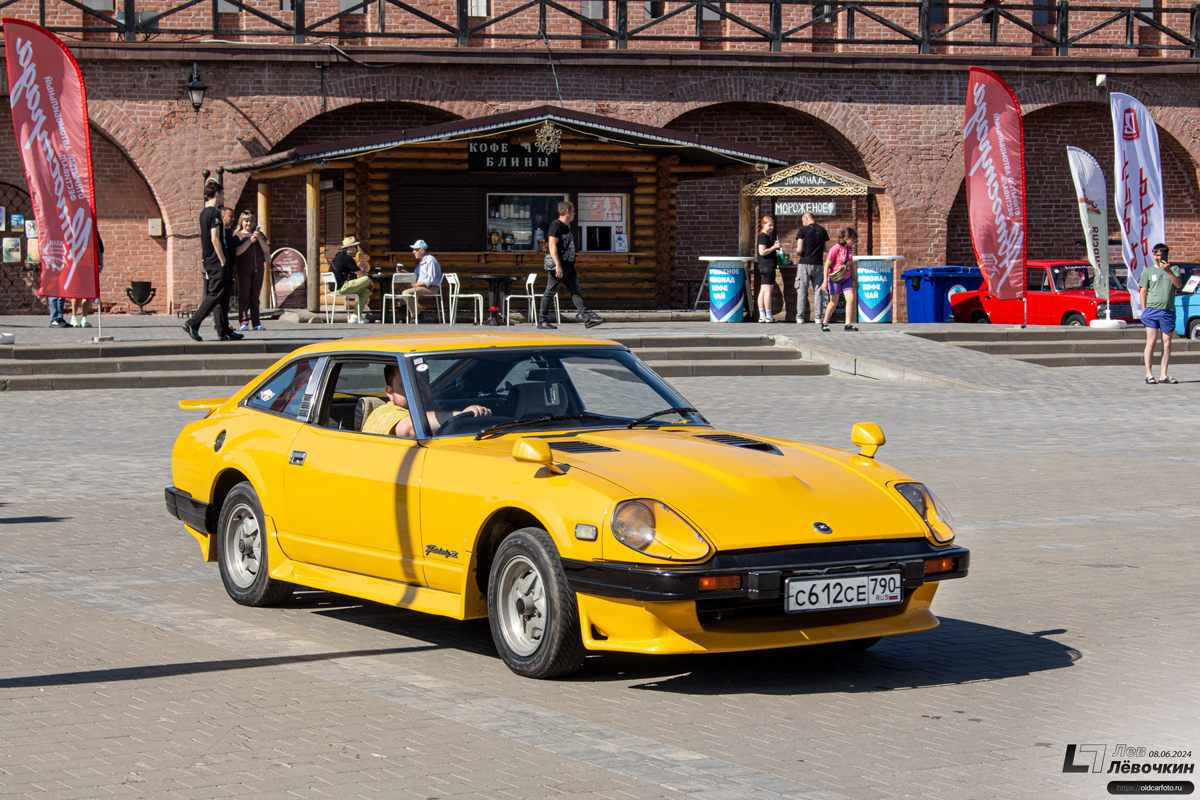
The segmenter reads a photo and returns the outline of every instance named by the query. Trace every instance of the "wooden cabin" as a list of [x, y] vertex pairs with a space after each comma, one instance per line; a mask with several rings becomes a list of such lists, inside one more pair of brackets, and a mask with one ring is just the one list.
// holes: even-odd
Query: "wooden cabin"
[[[356, 139], [302, 147], [227, 166], [226, 172], [247, 172], [259, 183], [259, 216], [269, 218], [270, 180], [305, 175], [307, 183], [308, 308], [318, 311], [318, 270], [324, 270], [346, 236], [361, 241], [360, 264], [385, 273], [416, 266], [409, 245], [423, 238], [446, 272], [457, 272], [466, 292], [483, 292], [481, 274], [512, 275], [514, 292], [530, 272], [539, 272], [538, 285], [542, 288], [547, 226], [557, 217], [557, 203], [568, 199], [576, 205], [577, 266], [589, 305], [598, 309], [651, 309], [667, 307], [675, 291], [676, 189], [680, 180], [746, 173], [786, 165], [786, 155], [743, 145], [549, 106]], [[735, 196], [712, 198], [713, 202], [738, 203]], [[730, 241], [729, 251], [737, 251], [740, 242]]]

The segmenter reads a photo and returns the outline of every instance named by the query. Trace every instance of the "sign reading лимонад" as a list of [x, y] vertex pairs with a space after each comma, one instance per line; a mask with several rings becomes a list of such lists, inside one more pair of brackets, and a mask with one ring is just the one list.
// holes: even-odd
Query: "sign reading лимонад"
[[516, 143], [505, 140], [492, 139], [468, 142], [468, 172], [515, 173], [554, 173], [561, 172], [561, 158], [558, 152], [546, 154], [538, 151], [531, 142]]

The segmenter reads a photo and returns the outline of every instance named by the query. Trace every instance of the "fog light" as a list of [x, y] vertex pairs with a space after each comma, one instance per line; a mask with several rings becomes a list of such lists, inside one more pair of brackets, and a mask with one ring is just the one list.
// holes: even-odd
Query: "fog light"
[[925, 562], [925, 573], [926, 575], [956, 571], [956, 565], [957, 559], [952, 557], [939, 559], [929, 560]]
[[742, 575], [723, 575], [721, 576], [707, 576], [699, 578], [699, 591], [724, 591], [737, 590], [742, 587]]

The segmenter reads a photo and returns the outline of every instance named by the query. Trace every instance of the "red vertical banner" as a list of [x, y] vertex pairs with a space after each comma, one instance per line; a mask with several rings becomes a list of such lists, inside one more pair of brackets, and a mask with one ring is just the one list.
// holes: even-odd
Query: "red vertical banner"
[[10, 102], [16, 137], [30, 191], [38, 235], [41, 263], [41, 277], [38, 293], [43, 296], [87, 299], [99, 297], [97, 238], [90, 135], [83, 77], [73, 56], [58, 38], [37, 24], [12, 18], [2, 19]]
[[972, 245], [991, 292], [1001, 299], [1023, 298], [1025, 291], [1026, 223], [1025, 177], [1021, 112], [1014, 93], [1002, 79], [988, 70], [971, 66], [966, 102], [963, 135], [966, 196]]

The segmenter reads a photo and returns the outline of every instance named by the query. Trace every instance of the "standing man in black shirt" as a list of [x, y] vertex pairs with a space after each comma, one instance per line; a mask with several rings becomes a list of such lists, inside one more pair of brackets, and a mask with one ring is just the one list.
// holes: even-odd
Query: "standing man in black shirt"
[[825, 245], [831, 240], [825, 228], [818, 224], [811, 213], [806, 212], [802, 216], [802, 226], [797, 233], [798, 266], [795, 284], [797, 291], [797, 306], [796, 323], [806, 323], [805, 317], [809, 287], [813, 287], [814, 297], [814, 320], [823, 319], [823, 289], [822, 282]]
[[226, 245], [226, 237], [221, 210], [224, 204], [223, 185], [210, 178], [205, 184], [204, 193], [205, 204], [200, 216], [199, 223], [201, 234], [202, 258], [205, 276], [205, 291], [203, 300], [191, 318], [182, 327], [194, 341], [202, 341], [197, 328], [211, 311], [219, 340], [225, 341], [243, 339], [242, 335], [233, 330], [228, 321], [229, 282], [227, 276], [230, 266]]
[[589, 309], [584, 301], [575, 267], [576, 248], [570, 224], [575, 217], [575, 206], [569, 201], [562, 201], [558, 206], [559, 217], [550, 224], [547, 233], [549, 254], [546, 258], [544, 266], [549, 273], [547, 287], [540, 301], [538, 329], [554, 329], [548, 318], [549, 310], [560, 285], [566, 285], [576, 307], [587, 329], [603, 324], [604, 320]]

